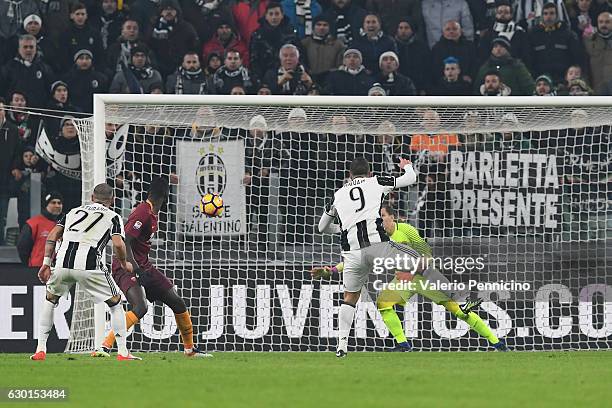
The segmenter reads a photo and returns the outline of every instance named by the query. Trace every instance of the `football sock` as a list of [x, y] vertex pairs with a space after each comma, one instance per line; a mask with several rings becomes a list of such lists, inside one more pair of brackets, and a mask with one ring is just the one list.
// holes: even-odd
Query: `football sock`
[[380, 310], [381, 315], [386, 326], [387, 326], [394, 338], [397, 343], [403, 343], [407, 341], [401, 322], [397, 314], [394, 309], [391, 307]]
[[338, 348], [345, 350], [348, 344], [348, 338], [354, 318], [356, 307], [347, 303], [342, 303], [340, 307], [339, 314], [339, 333]]
[[[131, 311], [127, 311], [125, 315], [126, 323], [126, 332], [139, 321], [139, 320], [135, 313]], [[103, 343], [103, 346], [107, 348], [112, 348], [115, 342], [115, 335], [113, 330], [110, 330]]]
[[464, 321], [469, 325], [471, 329], [475, 331], [480, 335], [484, 337], [492, 344], [497, 344], [499, 340], [489, 327], [476, 313], [472, 312], [466, 314], [460, 309], [459, 305], [455, 302], [448, 302], [443, 305], [450, 311], [458, 318]]
[[192, 322], [188, 311], [179, 314], [175, 314], [175, 319], [184, 345], [185, 351], [190, 351], [193, 347], [194, 344], [193, 339], [193, 329]]
[[47, 300], [45, 300], [42, 305], [41, 312], [40, 310], [39, 325], [38, 343], [37, 347], [36, 352], [42, 351], [46, 352], [46, 343], [53, 326], [54, 310], [54, 304]]
[[126, 320], [123, 307], [120, 301], [119, 303], [111, 307], [110, 308], [111, 322], [111, 326], [115, 334], [116, 339], [117, 343], [118, 353], [123, 356], [127, 356], [129, 354], [126, 343], [127, 341], [126, 337], [127, 333], [126, 324]]

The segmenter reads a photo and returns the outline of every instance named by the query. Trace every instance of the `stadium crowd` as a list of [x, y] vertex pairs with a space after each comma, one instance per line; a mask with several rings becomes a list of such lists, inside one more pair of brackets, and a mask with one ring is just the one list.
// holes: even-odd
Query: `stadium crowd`
[[[4, 230], [9, 198], [18, 196], [19, 224], [23, 228], [29, 215], [28, 175], [42, 172], [44, 180], [43, 197], [61, 197], [64, 212], [80, 204], [81, 181], [72, 174], [61, 172], [37, 156], [34, 147], [43, 130], [56, 151], [78, 159], [79, 143], [73, 118], [93, 113], [93, 93], [123, 93], [303, 95], [476, 95], [497, 96], [520, 95], [612, 95], [612, 0], [283, 0], [279, 3], [266, 0], [84, 0], [0, 0], [0, 96], [0, 199], [0, 245], [4, 244]], [[423, 122], [434, 127], [430, 133], [403, 138], [393, 137], [393, 123], [380, 124], [389, 128], [389, 135], [362, 142], [338, 134], [332, 142], [347, 147], [335, 154], [348, 155], [357, 145], [370, 150], [374, 162], [384, 171], [384, 157], [426, 149], [443, 158], [452, 145], [466, 145], [466, 136], [503, 146], [521, 142], [503, 135], [438, 135], [434, 129], [439, 120], [435, 111], [423, 112]], [[299, 139], [266, 139], [265, 145], [247, 141], [247, 163], [258, 163], [269, 147], [272, 156], [301, 154], [312, 143], [327, 143], [318, 135], [302, 135]], [[145, 157], [173, 148], [172, 132], [162, 128], [130, 131], [130, 138], [152, 139], [153, 143], [131, 143], [144, 151], [130, 151], [136, 164], [140, 154], [143, 169], [129, 169], [142, 174], [153, 173]], [[250, 164], [244, 183], [259, 196], [265, 165]], [[440, 180], [426, 179], [433, 220], [443, 193]], [[58, 117], [41, 119], [26, 108], [48, 109]], [[289, 199], [287, 216], [304, 220], [295, 202]], [[160, 163], [162, 173], [171, 174], [172, 163]], [[121, 173], [112, 182], [122, 184], [127, 173]], [[106, 135], [111, 140], [116, 129], [110, 124]], [[346, 118], [337, 117], [338, 127], [347, 126]], [[312, 157], [298, 157], [299, 161], [307, 164]], [[287, 185], [289, 196], [298, 185]], [[260, 119], [252, 124], [266, 130]], [[294, 119], [306, 119], [302, 111]], [[318, 163], [331, 159], [316, 157]]]

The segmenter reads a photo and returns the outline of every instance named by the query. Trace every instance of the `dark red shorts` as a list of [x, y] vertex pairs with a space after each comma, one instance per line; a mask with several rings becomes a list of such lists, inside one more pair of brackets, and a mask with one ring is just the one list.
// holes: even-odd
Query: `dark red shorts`
[[[146, 297], [151, 302], [161, 299], [166, 292], [173, 287], [172, 283], [164, 274], [154, 267], [149, 267], [145, 270], [152, 275], [149, 280], [146, 286], [144, 286]], [[132, 287], [139, 283], [134, 279], [136, 275], [129, 273], [120, 267], [118, 268], [113, 268], [112, 276], [119, 287], [124, 294]]]

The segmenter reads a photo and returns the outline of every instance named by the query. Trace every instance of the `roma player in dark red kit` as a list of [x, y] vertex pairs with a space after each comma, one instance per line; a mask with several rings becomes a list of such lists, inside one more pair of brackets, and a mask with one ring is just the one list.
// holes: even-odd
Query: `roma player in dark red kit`
[[[212, 355], [199, 350], [193, 343], [193, 328], [190, 316], [184, 301], [175, 290], [171, 281], [150, 262], [149, 255], [151, 246], [150, 237], [157, 231], [158, 225], [157, 215], [168, 198], [169, 187], [167, 178], [157, 178], [151, 182], [147, 200], [137, 205], [131, 213], [125, 226], [127, 252], [129, 261], [134, 265], [134, 272], [130, 273], [122, 268], [118, 260], [113, 257], [112, 268], [112, 276], [132, 306], [132, 310], [126, 313], [126, 321], [128, 329], [138, 322], [147, 312], [147, 304], [145, 297], [152, 302], [159, 300], [173, 310], [183, 343], [185, 356], [193, 357], [212, 357]], [[115, 342], [115, 334], [111, 331], [103, 342], [102, 349], [96, 351], [91, 355], [98, 356], [107, 355]]]

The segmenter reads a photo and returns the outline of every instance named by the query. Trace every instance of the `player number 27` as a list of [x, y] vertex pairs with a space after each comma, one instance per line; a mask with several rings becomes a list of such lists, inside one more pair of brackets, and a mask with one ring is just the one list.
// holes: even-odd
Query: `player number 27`
[[[360, 201], [360, 205], [362, 205], [354, 212], [358, 212], [362, 210], [365, 206], [365, 199], [362, 188], [360, 187], [354, 187], [349, 191], [349, 195], [352, 201]], [[358, 195], [355, 194], [356, 191]]]
[[[78, 224], [83, 222], [91, 214], [83, 210], [77, 210], [76, 213], [84, 214], [79, 219], [69, 226], [68, 230], [72, 232], [79, 232], [79, 229], [75, 228]], [[89, 225], [83, 232], [87, 232], [91, 230], [104, 216], [104, 214], [100, 212], [93, 212], [92, 215], [97, 216], [97, 218], [91, 223]]]

